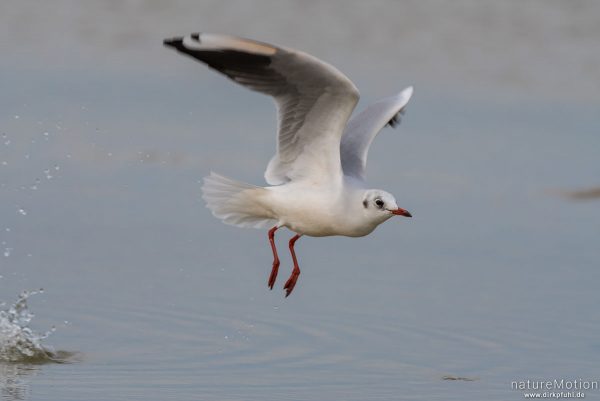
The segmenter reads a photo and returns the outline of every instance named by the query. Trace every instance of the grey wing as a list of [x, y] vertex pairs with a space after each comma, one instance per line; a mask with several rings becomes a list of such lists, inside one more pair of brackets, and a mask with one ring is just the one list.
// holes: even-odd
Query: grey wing
[[314, 180], [334, 180], [342, 177], [340, 142], [344, 128], [358, 100], [358, 91], [351, 81], [335, 68], [305, 53], [246, 39], [216, 34], [197, 33], [184, 37], [168, 39], [163, 43], [203, 62], [240, 84], [274, 97], [278, 110], [278, 130], [277, 153], [270, 162], [265, 173], [268, 184], [276, 185], [292, 180], [307, 178]]
[[378, 101], [351, 119], [348, 123], [341, 140], [341, 146], [340, 148], [343, 173], [348, 176], [352, 176], [364, 180], [367, 160], [368, 151], [371, 144], [376, 135], [387, 125], [394, 127], [398, 124], [400, 115], [404, 110], [413, 93], [413, 87], [408, 87], [398, 94], [394, 96]]

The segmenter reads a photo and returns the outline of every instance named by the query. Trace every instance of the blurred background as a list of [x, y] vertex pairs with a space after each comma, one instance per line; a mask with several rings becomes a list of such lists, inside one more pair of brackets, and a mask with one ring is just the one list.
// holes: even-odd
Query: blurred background
[[[45, 358], [0, 363], [0, 392], [6, 400], [187, 400], [343, 400], [519, 400], [523, 394], [510, 388], [513, 380], [565, 378], [597, 379], [600, 375], [599, 265], [600, 199], [600, 99], [600, 4], [593, 1], [311, 1], [128, 1], [38, 1], [4, 2], [0, 5], [0, 254], [0, 356], [20, 354], [14, 339], [32, 339], [31, 348], [66, 352], [68, 363], [51, 363]], [[279, 282], [271, 292], [266, 285], [272, 259], [266, 232], [228, 227], [210, 215], [200, 199], [201, 179], [212, 171], [264, 186], [263, 172], [275, 149], [276, 112], [270, 99], [237, 86], [202, 65], [161, 46], [163, 38], [199, 31], [233, 34], [300, 49], [333, 64], [353, 80], [362, 93], [358, 109], [413, 84], [416, 91], [399, 128], [384, 130], [371, 147], [367, 177], [374, 187], [389, 190], [414, 219], [390, 220], [366, 238], [304, 238], [296, 245], [303, 273], [292, 296], [284, 300], [282, 288], [292, 263], [283, 251]], [[28, 313], [10, 314], [24, 298]], [[283, 250], [290, 234], [280, 230], [278, 242]], [[20, 291], [41, 289], [45, 293], [19, 297]]]

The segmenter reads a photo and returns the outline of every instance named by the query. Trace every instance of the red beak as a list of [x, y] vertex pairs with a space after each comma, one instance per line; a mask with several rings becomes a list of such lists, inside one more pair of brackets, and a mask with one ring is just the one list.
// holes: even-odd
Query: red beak
[[412, 217], [412, 216], [407, 210], [400, 208], [399, 208], [395, 210], [391, 210], [391, 213], [395, 215], [401, 215], [407, 217]]

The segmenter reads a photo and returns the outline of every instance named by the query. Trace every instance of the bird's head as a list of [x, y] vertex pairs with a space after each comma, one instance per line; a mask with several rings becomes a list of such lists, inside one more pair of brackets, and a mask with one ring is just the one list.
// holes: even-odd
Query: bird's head
[[362, 205], [364, 212], [370, 219], [379, 224], [393, 216], [398, 215], [408, 217], [413, 217], [406, 209], [399, 208], [393, 195], [387, 192], [380, 190], [372, 189], [367, 191], [366, 190], [362, 199]]

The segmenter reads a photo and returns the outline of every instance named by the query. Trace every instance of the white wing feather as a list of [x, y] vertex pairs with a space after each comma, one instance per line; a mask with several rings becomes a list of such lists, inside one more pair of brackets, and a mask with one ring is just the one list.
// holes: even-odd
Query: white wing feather
[[329, 182], [341, 179], [343, 175], [339, 150], [342, 133], [359, 97], [358, 90], [348, 78], [332, 66], [304, 53], [246, 39], [216, 34], [195, 33], [182, 38], [167, 39], [164, 43], [203, 62], [242, 85], [274, 97], [278, 110], [278, 132], [277, 153], [270, 162], [265, 173], [268, 184], [277, 185], [293, 180], [309, 179], [314, 182]]
[[399, 114], [403, 112], [414, 91], [412, 87], [408, 87], [398, 94], [394, 96], [378, 101], [351, 119], [348, 123], [341, 140], [341, 144], [340, 148], [343, 173], [348, 176], [352, 176], [364, 180], [368, 151], [371, 144], [376, 135], [388, 124], [395, 125], [397, 121]]

